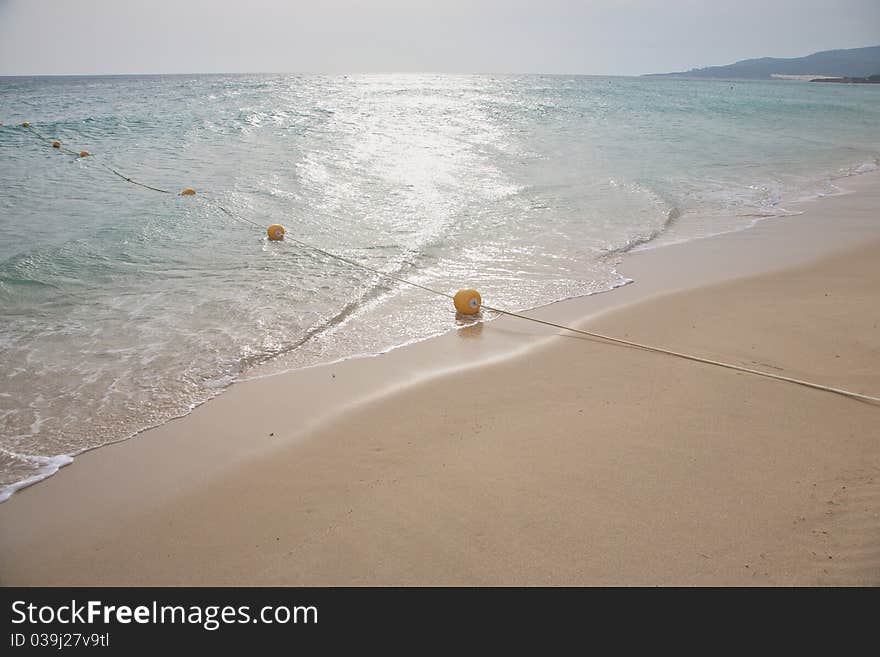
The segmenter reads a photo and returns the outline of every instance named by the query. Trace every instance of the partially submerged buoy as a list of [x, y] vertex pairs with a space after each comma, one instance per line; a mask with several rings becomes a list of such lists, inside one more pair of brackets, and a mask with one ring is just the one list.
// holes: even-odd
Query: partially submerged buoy
[[83, 158], [91, 156], [89, 155], [91, 154], [87, 151], [84, 150], [80, 152], [79, 157]]
[[284, 239], [285, 234], [285, 230], [283, 226], [278, 224], [273, 224], [268, 227], [267, 232], [269, 240], [276, 241], [280, 241]]
[[465, 315], [474, 315], [480, 312], [481, 304], [481, 295], [474, 289], [469, 288], [459, 290], [454, 297], [454, 305], [458, 313]]
[[22, 127], [25, 128], [30, 128], [30, 123], [26, 121], [22, 123]]
[[194, 189], [190, 188], [186, 188], [186, 189], [181, 190], [180, 195], [185, 196], [192, 196], [196, 195], [196, 191]]
[[57, 140], [56, 140], [52, 142], [52, 144], [53, 148], [60, 149], [61, 147], [61, 142]]

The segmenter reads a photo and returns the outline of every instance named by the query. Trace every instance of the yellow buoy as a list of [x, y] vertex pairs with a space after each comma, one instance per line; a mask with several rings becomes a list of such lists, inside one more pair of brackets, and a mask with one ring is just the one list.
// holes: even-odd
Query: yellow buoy
[[31, 127], [30, 126], [30, 123], [26, 121], [22, 123], [22, 127], [27, 128]]
[[482, 299], [479, 293], [474, 289], [467, 288], [459, 290], [454, 297], [454, 305], [458, 313], [466, 315], [475, 315], [480, 311]]
[[79, 157], [83, 158], [85, 157], [89, 157], [90, 155], [90, 153], [89, 152], [84, 150], [80, 152]]
[[60, 149], [61, 147], [61, 142], [56, 140], [52, 142], [52, 144], [53, 148]]
[[186, 188], [180, 192], [180, 195], [185, 196], [189, 196], [196, 195], [196, 191], [194, 189], [190, 188]]
[[285, 231], [284, 226], [277, 224], [273, 224], [268, 227], [267, 232], [269, 240], [276, 241], [280, 241], [284, 239]]

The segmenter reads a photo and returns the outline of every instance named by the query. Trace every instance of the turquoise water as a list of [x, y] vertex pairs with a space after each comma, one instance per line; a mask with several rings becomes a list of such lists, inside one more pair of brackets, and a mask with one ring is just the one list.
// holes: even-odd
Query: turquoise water
[[[627, 282], [614, 268], [621, 252], [747, 227], [758, 218], [788, 213], [786, 201], [835, 192], [840, 178], [876, 168], [880, 159], [880, 88], [872, 86], [549, 76], [498, 77], [423, 75], [303, 76], [245, 75], [82, 78], [0, 78], [0, 308], [0, 485], [7, 492], [50, 473], [80, 451], [121, 439], [186, 412], [233, 382], [275, 367], [298, 367], [381, 350], [453, 329], [457, 321], [448, 301], [383, 280], [289, 243], [269, 243], [262, 231], [222, 213], [217, 202], [258, 224], [284, 223], [290, 235], [447, 293], [473, 284], [490, 304], [515, 310], [613, 288]], [[26, 119], [42, 134], [95, 155], [81, 160], [57, 151], [18, 125]], [[109, 173], [103, 163], [145, 183], [175, 191], [191, 186], [200, 192], [194, 199], [138, 188]]]

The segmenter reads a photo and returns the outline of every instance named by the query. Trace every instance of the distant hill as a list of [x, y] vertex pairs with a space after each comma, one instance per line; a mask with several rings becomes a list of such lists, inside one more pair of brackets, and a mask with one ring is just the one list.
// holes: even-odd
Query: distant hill
[[726, 66], [715, 66], [695, 69], [685, 72], [651, 74], [651, 76], [667, 76], [734, 79], [769, 79], [775, 75], [794, 76], [810, 76], [828, 78], [838, 77], [861, 78], [880, 73], [880, 46], [823, 51], [799, 58], [763, 58], [743, 60]]

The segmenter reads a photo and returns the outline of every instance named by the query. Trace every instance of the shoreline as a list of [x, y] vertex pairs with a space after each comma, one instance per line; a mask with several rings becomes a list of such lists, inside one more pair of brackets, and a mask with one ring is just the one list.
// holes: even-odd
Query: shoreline
[[[167, 575], [139, 581], [142, 574], [111, 568], [106, 576], [96, 571], [95, 550], [86, 550], [112, 536], [119, 544], [119, 527], [148, 526], [177, 503], [224, 489], [223, 482], [249, 476], [257, 479], [270, 463], [296, 449], [311, 453], [321, 449], [319, 438], [357, 413], [369, 413], [415, 391], [512, 364], [557, 349], [559, 332], [508, 317], [465, 327], [375, 356], [361, 357], [234, 384], [223, 393], [184, 416], [131, 438], [78, 456], [75, 463], [36, 485], [22, 490], [0, 506], [4, 565], [0, 572], [0, 583], [174, 582]], [[688, 292], [696, 296], [710, 288], [795, 270], [880, 239], [876, 214], [880, 204], [880, 172], [870, 172], [841, 181], [854, 192], [797, 203], [804, 213], [765, 220], [746, 230], [625, 254], [618, 269], [636, 282], [609, 292], [557, 302], [527, 313], [557, 323], [599, 324], [645, 304], [656, 304]], [[57, 555], [50, 546], [67, 533], [75, 534], [73, 555]], [[231, 581], [204, 566], [199, 575], [179, 583]], [[101, 558], [122, 565], [127, 560], [117, 547]], [[666, 346], [649, 335], [642, 341]], [[213, 502], [237, 506], [234, 499]], [[542, 367], [537, 367], [535, 377], [542, 378]], [[405, 459], [394, 465], [406, 469]], [[333, 505], [335, 492], [325, 504]]]

